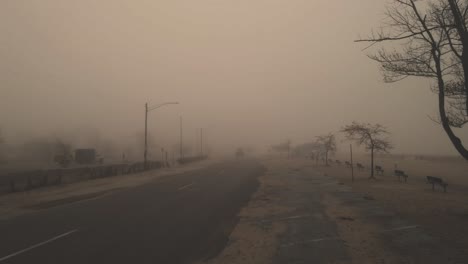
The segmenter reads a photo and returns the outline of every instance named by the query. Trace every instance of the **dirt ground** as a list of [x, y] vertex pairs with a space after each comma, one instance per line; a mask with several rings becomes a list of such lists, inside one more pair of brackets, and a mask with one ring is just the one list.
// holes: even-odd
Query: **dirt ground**
[[378, 235], [381, 230], [380, 230], [379, 226], [370, 224], [368, 222], [362, 221], [362, 218], [358, 212], [352, 208], [343, 205], [341, 201], [330, 195], [324, 195], [323, 204], [325, 205], [327, 214], [331, 219], [342, 220], [340, 221], [336, 221], [339, 235], [347, 246], [347, 251], [350, 256], [350, 260], [349, 263], [356, 264], [394, 263], [407, 263], [402, 257], [388, 249]]
[[266, 264], [273, 263], [273, 259], [279, 246], [279, 236], [285, 232], [287, 227], [286, 223], [282, 221], [278, 221], [271, 223], [267, 220], [294, 210], [293, 208], [283, 206], [279, 205], [279, 196], [275, 195], [277, 191], [286, 188], [288, 184], [284, 179], [279, 178], [274, 175], [272, 167], [268, 166], [267, 172], [263, 175], [259, 177], [260, 187], [251, 199], [248, 205], [242, 209], [239, 215], [240, 220], [230, 235], [229, 241], [227, 247], [216, 257], [204, 263], [209, 264], [227, 263], [232, 264]]
[[[205, 262], [205, 264], [276, 263], [281, 263], [292, 256], [298, 259], [296, 263], [307, 263], [311, 259], [318, 261], [313, 263], [351, 263], [355, 264], [372, 263], [401, 263], [395, 253], [386, 250], [382, 242], [374, 234], [379, 228], [353, 219], [359, 219], [358, 213], [354, 209], [343, 205], [341, 201], [326, 193], [344, 187], [338, 185], [337, 181], [322, 175], [317, 178], [317, 168], [311, 166], [309, 161], [299, 160], [265, 159], [261, 161], [267, 169], [267, 173], [259, 178], [260, 186], [248, 205], [241, 210], [239, 222], [231, 234], [227, 247], [215, 258]], [[310, 205], [304, 204], [304, 200], [296, 198], [313, 193], [314, 198], [310, 199]], [[312, 239], [308, 238], [303, 229], [313, 229]], [[344, 216], [353, 220], [351, 227], [348, 221], [339, 220]], [[303, 207], [310, 207], [311, 211], [302, 211]], [[318, 190], [319, 186], [324, 186], [324, 192]], [[318, 208], [312, 205], [314, 203], [319, 204]]]
[[[330, 167], [322, 166], [317, 166], [317, 169], [337, 179], [346, 185], [351, 186], [353, 190], [374, 199], [387, 208], [423, 227], [429, 232], [454, 248], [468, 253], [468, 162], [462, 161], [410, 160], [383, 158], [377, 158], [375, 164], [382, 166], [385, 171], [383, 175], [378, 175], [376, 180], [369, 180], [370, 171], [368, 167], [363, 171], [355, 170], [355, 181], [351, 182], [351, 172], [349, 168], [332, 163]], [[437, 185], [435, 191], [432, 191], [432, 186], [425, 181], [427, 175], [441, 178], [449, 184], [447, 194]], [[399, 169], [403, 170], [409, 175], [407, 183], [399, 182], [397, 177], [392, 174], [395, 166]], [[356, 159], [364, 165], [370, 163], [366, 157], [361, 156]]]
[[[266, 174], [260, 177], [260, 186], [248, 205], [240, 213], [240, 220], [231, 235], [227, 247], [216, 257], [206, 262], [207, 264], [228, 263], [284, 263], [281, 257], [287, 255], [295, 257], [298, 263], [312, 263], [306, 259], [314, 259], [313, 263], [350, 263], [354, 264], [395, 263], [463, 263], [468, 253], [468, 228], [466, 224], [468, 219], [468, 179], [463, 178], [468, 169], [468, 165], [462, 162], [431, 162], [415, 160], [378, 160], [378, 164], [384, 167], [386, 173], [375, 180], [368, 180], [368, 170], [356, 172], [355, 181], [351, 182], [350, 170], [344, 166], [333, 165], [329, 167], [318, 165], [309, 160], [263, 159], [263, 163], [268, 169]], [[431, 186], [425, 183], [425, 175], [440, 176], [449, 183], [448, 192], [432, 191]], [[304, 200], [290, 199], [292, 197], [302, 197], [311, 194], [307, 203], [311, 204], [317, 201], [321, 206], [312, 206], [308, 214], [297, 214], [304, 205]], [[402, 183], [388, 171], [393, 171], [395, 164], [410, 175], [407, 183]], [[326, 229], [332, 227], [323, 233], [329, 236], [319, 237], [313, 234], [312, 239], [304, 237], [303, 227], [320, 233], [319, 229]], [[285, 243], [284, 238], [293, 238], [293, 243]], [[361, 163], [366, 164], [363, 156]], [[263, 224], [273, 219], [270, 224]]]

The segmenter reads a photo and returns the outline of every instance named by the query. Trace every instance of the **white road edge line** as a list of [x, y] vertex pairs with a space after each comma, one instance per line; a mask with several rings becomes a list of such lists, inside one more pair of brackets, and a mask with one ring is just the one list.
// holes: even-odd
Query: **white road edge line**
[[186, 185], [179, 188], [178, 189], [179, 191], [190, 187], [195, 184], [193, 183]]
[[303, 218], [309, 217], [309, 215], [298, 215], [289, 217], [278, 219], [275, 221], [280, 221], [291, 220]]
[[302, 241], [290, 243], [284, 244], [280, 246], [283, 247], [289, 247], [294, 246], [300, 244], [304, 244], [315, 243], [323, 241], [337, 240], [341, 239], [338, 237], [325, 237], [323, 238], [313, 239]]
[[397, 231], [409, 229], [417, 228], [420, 226], [418, 225], [414, 225], [410, 226], [406, 226], [390, 229], [384, 230], [383, 232]]
[[311, 215], [297, 215], [295, 216], [288, 217], [284, 218], [276, 219], [271, 220], [271, 219], [265, 220], [261, 220], [258, 222], [267, 223], [272, 222], [285, 221], [298, 219], [311, 217], [309, 216]]
[[23, 253], [29, 251], [33, 249], [49, 243], [61, 238], [62, 238], [78, 231], [78, 229], [76, 229], [70, 231], [54, 237], [50, 239], [34, 245], [24, 249], [11, 254], [4, 257], [0, 258], [0, 262], [1, 262], [8, 259]]

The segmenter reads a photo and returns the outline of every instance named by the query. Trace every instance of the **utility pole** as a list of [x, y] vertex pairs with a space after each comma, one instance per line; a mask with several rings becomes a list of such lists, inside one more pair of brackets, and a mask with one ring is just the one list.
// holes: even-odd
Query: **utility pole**
[[148, 107], [148, 103], [145, 103], [145, 125], [144, 142], [144, 165], [143, 167], [146, 171], [147, 167], [147, 125]]
[[148, 112], [155, 110], [163, 106], [167, 105], [176, 104], [180, 104], [177, 102], [164, 102], [166, 103], [161, 103], [161, 104], [150, 107], [148, 107], [148, 103], [145, 103], [145, 127], [144, 138], [145, 136], [144, 143], [144, 163], [143, 161], [144, 170], [148, 169], [147, 168], [147, 154], [148, 150], [147, 143], [147, 122]]
[[350, 144], [350, 150], [351, 166], [352, 178], [352, 182], [354, 182], [354, 176], [353, 161], [353, 155], [352, 148], [352, 144]]
[[200, 128], [200, 153], [202, 157], [203, 155], [203, 128]]
[[165, 151], [165, 161], [166, 167], [170, 167], [169, 164], [168, 157], [168, 153], [169, 152]]
[[182, 116], [180, 116], [180, 158], [183, 158], [183, 137], [182, 122]]

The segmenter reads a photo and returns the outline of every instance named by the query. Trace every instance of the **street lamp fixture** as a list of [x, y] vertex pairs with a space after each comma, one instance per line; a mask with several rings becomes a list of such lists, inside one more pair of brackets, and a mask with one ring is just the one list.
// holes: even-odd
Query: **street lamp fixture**
[[147, 120], [148, 112], [152, 111], [164, 106], [169, 105], [179, 104], [179, 102], [167, 102], [152, 106], [148, 106], [148, 103], [145, 103], [145, 136], [144, 155], [144, 164], [143, 164], [145, 171], [147, 168]]

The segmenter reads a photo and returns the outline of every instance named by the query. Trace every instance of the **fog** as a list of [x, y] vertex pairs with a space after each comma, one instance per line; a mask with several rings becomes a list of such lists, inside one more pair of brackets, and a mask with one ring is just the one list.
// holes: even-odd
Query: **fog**
[[[410, 79], [394, 84], [384, 84], [378, 66], [367, 57], [362, 45], [352, 42], [380, 25], [386, 1], [364, 0], [355, 1], [303, 0], [206, 0], [188, 1], [160, 0], [156, 1], [92, 0], [69, 1], [55, 0], [3, 0], [0, 4], [0, 129], [5, 142], [20, 144], [32, 139], [64, 138], [77, 147], [112, 145], [116, 152], [139, 152], [143, 144], [144, 118], [144, 103], [152, 105], [174, 100], [181, 104], [166, 106], [149, 113], [148, 129], [153, 150], [159, 147], [174, 149], [179, 140], [179, 116], [183, 117], [183, 142], [195, 149], [198, 145], [199, 129], [203, 128], [205, 146], [214, 152], [232, 151], [239, 146], [250, 146], [261, 152], [269, 146], [289, 139], [295, 144], [313, 141], [317, 135], [334, 131], [353, 121], [380, 123], [388, 127], [395, 147], [393, 152], [441, 155], [457, 155], [440, 125], [431, 121], [430, 116], [437, 117], [437, 98], [430, 90], [429, 80]], [[467, 135], [466, 130], [457, 133]]]

